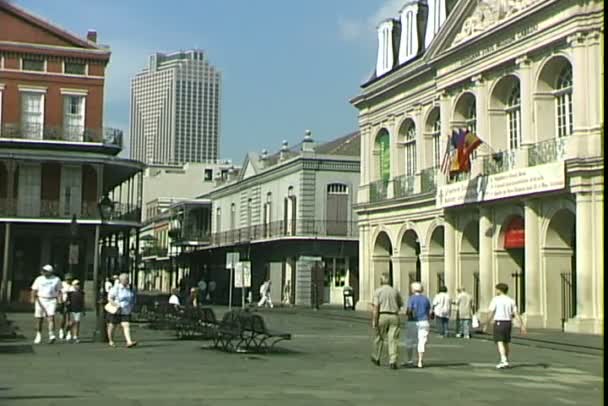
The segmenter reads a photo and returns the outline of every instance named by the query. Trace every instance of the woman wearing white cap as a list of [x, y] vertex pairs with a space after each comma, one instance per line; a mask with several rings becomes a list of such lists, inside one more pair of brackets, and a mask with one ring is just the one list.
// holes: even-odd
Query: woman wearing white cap
[[409, 297], [407, 305], [407, 310], [408, 319], [405, 343], [408, 356], [408, 365], [413, 366], [414, 362], [413, 357], [414, 348], [417, 348], [418, 358], [417, 368], [423, 368], [423, 358], [430, 328], [429, 319], [431, 308], [431, 304], [429, 300], [423, 293], [423, 288], [422, 284], [418, 282], [411, 283], [411, 290], [413, 295]]
[[32, 285], [32, 301], [35, 305], [36, 333], [34, 343], [39, 344], [42, 340], [41, 332], [44, 318], [48, 320], [49, 343], [53, 343], [56, 339], [54, 332], [54, 317], [58, 301], [61, 299], [62, 285], [61, 280], [53, 274], [54, 270], [52, 266], [48, 264], [42, 267], [41, 275], [36, 278]]

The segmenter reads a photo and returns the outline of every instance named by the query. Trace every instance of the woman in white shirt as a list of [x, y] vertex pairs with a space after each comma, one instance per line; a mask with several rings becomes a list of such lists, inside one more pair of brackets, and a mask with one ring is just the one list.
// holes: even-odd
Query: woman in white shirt
[[437, 319], [438, 326], [440, 333], [440, 337], [448, 337], [449, 318], [451, 313], [451, 300], [447, 292], [447, 288], [443, 286], [439, 288], [439, 293], [435, 296], [432, 304], [433, 312]]

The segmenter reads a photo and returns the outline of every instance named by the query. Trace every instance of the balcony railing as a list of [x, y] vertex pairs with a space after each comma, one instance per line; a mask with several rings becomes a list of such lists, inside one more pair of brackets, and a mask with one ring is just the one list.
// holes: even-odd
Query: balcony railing
[[86, 128], [82, 126], [75, 126], [53, 127], [35, 123], [3, 123], [0, 127], [0, 139], [21, 139], [26, 140], [55, 141], [73, 143], [95, 143], [122, 148], [123, 138], [123, 131], [111, 128]]
[[277, 221], [266, 224], [261, 224], [212, 234], [212, 244], [217, 246], [244, 243], [261, 240], [291, 237], [337, 237], [354, 238], [358, 236], [358, 231], [357, 222], [349, 221], [313, 220], [297, 220], [293, 221]]
[[516, 162], [516, 158], [515, 149], [510, 151], [502, 151], [491, 155], [483, 156], [483, 175], [490, 175], [505, 172], [515, 168]]
[[416, 175], [403, 175], [394, 178], [393, 182], [394, 190], [394, 197], [399, 198], [408, 196], [414, 194], [415, 190], [415, 185]]
[[381, 180], [370, 183], [370, 201], [375, 202], [379, 201], [386, 200], [387, 197], [388, 181]]
[[[0, 198], [0, 217], [31, 218], [71, 219], [75, 213], [79, 219], [88, 219], [99, 220], [100, 216], [97, 203], [83, 201], [79, 208], [68, 205], [67, 209], [59, 200], [41, 200], [36, 203], [28, 202], [25, 204], [17, 199]], [[138, 206], [120, 203], [115, 202], [110, 218], [103, 220], [108, 221], [120, 221], [139, 222], [141, 217], [141, 210]]]
[[560, 138], [558, 139], [553, 139], [537, 143], [530, 146], [528, 152], [528, 166], [535, 166], [560, 160], [565, 157], [566, 143], [566, 138]]
[[142, 250], [142, 257], [167, 257], [168, 253], [168, 248], [154, 245], [153, 246], [145, 247]]
[[436, 191], [437, 187], [437, 173], [439, 169], [435, 167], [424, 169], [420, 172], [421, 189], [421, 193], [428, 193]]

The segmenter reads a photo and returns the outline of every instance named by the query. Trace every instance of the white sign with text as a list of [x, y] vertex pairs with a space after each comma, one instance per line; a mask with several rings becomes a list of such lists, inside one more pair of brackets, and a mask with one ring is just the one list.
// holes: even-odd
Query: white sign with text
[[565, 188], [565, 167], [563, 162], [558, 162], [520, 169], [516, 169], [501, 173], [487, 176], [479, 176], [473, 179], [443, 186], [437, 189], [437, 207], [448, 207], [527, 195], [558, 190]]

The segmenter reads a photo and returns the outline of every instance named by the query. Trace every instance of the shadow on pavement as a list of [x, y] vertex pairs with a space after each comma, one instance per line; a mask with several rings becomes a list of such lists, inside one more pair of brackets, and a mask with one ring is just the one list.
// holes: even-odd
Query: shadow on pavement
[[512, 364], [509, 369], [514, 369], [530, 367], [541, 367], [544, 369], [546, 369], [550, 367], [550, 365], [545, 363], [528, 363], [526, 364]]
[[0, 401], [5, 400], [35, 400], [56, 399], [73, 399], [77, 398], [77, 396], [67, 395], [50, 395], [48, 396], [39, 395], [35, 396], [0, 396]]
[[32, 345], [1, 345], [0, 348], [0, 353], [5, 354], [17, 354], [30, 353], [34, 353], [34, 351]]
[[[422, 369], [434, 368], [447, 367], [464, 367], [471, 366], [471, 364], [462, 362], [457, 362], [459, 363], [453, 362], [447, 362], [443, 363], [439, 362], [433, 362], [429, 363], [424, 363], [424, 367]], [[414, 364], [415, 365], [402, 364], [401, 367], [405, 369], [420, 369]]]

